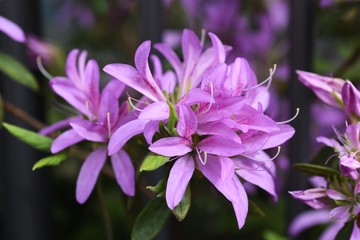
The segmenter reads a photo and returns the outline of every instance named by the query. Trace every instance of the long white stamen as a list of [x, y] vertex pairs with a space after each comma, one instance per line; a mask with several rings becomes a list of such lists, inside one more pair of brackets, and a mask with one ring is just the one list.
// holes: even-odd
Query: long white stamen
[[206, 34], [206, 30], [204, 29], [202, 29], [201, 32], [201, 42], [200, 42], [202, 47], [204, 47]]
[[298, 116], [300, 109], [298, 108], [296, 108], [296, 112], [294, 116], [288, 120], [279, 122], [276, 123], [278, 124], [284, 124], [288, 123], [292, 121]]
[[141, 112], [143, 110], [138, 108], [132, 103], [132, 98], [130, 97], [128, 97], [128, 101], [131, 107], [136, 110]]
[[111, 127], [110, 123], [111, 125], [110, 116], [110, 112], [107, 112], [106, 114], [107, 118], [108, 132], [109, 139], [111, 136]]
[[268, 78], [262, 82], [256, 85], [249, 88], [242, 90], [244, 91], [248, 91], [254, 89], [267, 83], [268, 83], [266, 88], [267, 90], [270, 86], [271, 85], [273, 76], [276, 70], [277, 66], [278, 65], [274, 64], [274, 68], [270, 68], [269, 71], [270, 74]]
[[197, 149], [199, 148], [195, 148], [196, 151], [199, 159], [202, 164], [205, 165], [207, 161], [207, 154], [208, 153], [204, 152], [204, 160], [201, 156], [201, 152]]
[[213, 103], [214, 95], [214, 89], [213, 82], [210, 82], [210, 84], [211, 98], [210, 103], [208, 107], [203, 113], [207, 113], [211, 108]]
[[127, 94], [128, 98], [129, 98], [134, 101], [140, 103], [142, 103], [146, 105], [149, 105], [149, 102], [145, 101], [142, 101], [137, 99], [130, 96], [128, 92]]
[[43, 76], [44, 76], [49, 80], [51, 80], [53, 77], [44, 67], [42, 63], [41, 58], [40, 56], [37, 56], [36, 61], [38, 67]]
[[267, 162], [272, 161], [279, 156], [279, 155], [281, 151], [281, 146], [278, 146], [278, 149], [276, 154], [271, 159], [267, 160], [263, 160], [254, 158], [250, 156], [242, 154], [239, 155], [241, 155], [252, 160], [260, 162]]

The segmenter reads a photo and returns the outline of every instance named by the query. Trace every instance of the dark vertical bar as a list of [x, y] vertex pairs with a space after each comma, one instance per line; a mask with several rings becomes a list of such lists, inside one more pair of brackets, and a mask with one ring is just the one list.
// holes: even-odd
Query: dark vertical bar
[[[310, 91], [301, 84], [297, 79], [295, 71], [298, 69], [310, 71], [311, 70], [312, 58], [312, 36], [313, 16], [311, 4], [312, 0], [295, 0], [289, 1], [290, 5], [290, 25], [289, 29], [290, 37], [290, 50], [291, 78], [289, 92], [291, 110], [294, 115], [296, 108], [300, 108], [300, 115], [291, 123], [296, 130], [296, 133], [290, 144], [290, 160], [292, 164], [309, 161], [310, 135], [309, 124], [310, 126]], [[306, 186], [306, 179], [302, 178], [297, 170], [291, 169], [289, 174], [288, 187], [289, 190], [293, 190], [304, 189]], [[291, 198], [289, 198], [288, 214], [289, 222], [298, 214], [305, 209], [305, 205], [298, 201]]]
[[[32, 166], [41, 156], [38, 152], [13, 137], [5, 130], [1, 128], [0, 135], [1, 192], [2, 218], [2, 230], [1, 234], [4, 239], [19, 240], [28, 239], [30, 240], [53, 239], [50, 235], [50, 215], [47, 183], [47, 179], [44, 171], [34, 172], [31, 170]], [[8, 18], [19, 24], [27, 33], [39, 33], [39, 8], [37, 0], [4, 0], [0, 2], [0, 15]], [[35, 94], [30, 90], [8, 79], [4, 76], [0, 74], [0, 88], [3, 98], [36, 117], [41, 117], [42, 113], [42, 106], [39, 93]], [[2, 34], [0, 35], [0, 50], [10, 55], [25, 64], [27, 63], [26, 48], [23, 44], [14, 42]], [[9, 114], [5, 112], [5, 121], [17, 125], [27, 128], [31, 128]]]
[[160, 42], [162, 38], [162, 33], [163, 27], [162, 22], [163, 18], [162, 5], [162, 1], [160, 0], [139, 0], [140, 20], [141, 41], [148, 40], [150, 40], [154, 42]]

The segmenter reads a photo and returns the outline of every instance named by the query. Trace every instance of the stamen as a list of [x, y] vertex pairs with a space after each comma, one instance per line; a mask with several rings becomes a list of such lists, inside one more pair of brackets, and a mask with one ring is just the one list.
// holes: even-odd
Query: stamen
[[201, 156], [201, 152], [197, 149], [199, 148], [195, 148], [196, 151], [199, 159], [202, 164], [205, 165], [207, 161], [207, 154], [208, 153], [204, 152], [204, 160]]
[[211, 99], [210, 103], [207, 109], [203, 112], [201, 113], [207, 113], [211, 108], [213, 103], [214, 95], [214, 89], [213, 82], [210, 82]]
[[288, 120], [279, 122], [276, 123], [278, 124], [284, 124], [288, 123], [292, 121], [298, 116], [300, 109], [298, 108], [296, 108], [296, 112], [294, 116]]
[[201, 32], [201, 42], [200, 42], [202, 47], [204, 47], [206, 34], [206, 30], [204, 29], [202, 29]]
[[36, 61], [38, 68], [44, 77], [45, 77], [49, 80], [51, 80], [53, 77], [44, 67], [42, 63], [41, 58], [40, 56], [37, 56]]
[[267, 160], [263, 160], [257, 159], [247, 155], [241, 154], [239, 155], [241, 155], [252, 160], [260, 162], [267, 162], [272, 161], [279, 156], [279, 155], [281, 151], [281, 146], [278, 146], [278, 149], [276, 154], [271, 159]]
[[266, 83], [268, 83], [266, 89], [269, 89], [270, 85], [271, 85], [273, 76], [276, 70], [277, 66], [278, 65], [274, 64], [274, 68], [270, 68], [269, 71], [269, 75], [270, 73], [269, 77], [262, 82], [256, 85], [249, 88], [243, 90], [243, 92], [251, 90], [263, 85]]
[[138, 108], [132, 103], [132, 98], [130, 97], [128, 97], [128, 101], [131, 107], [136, 110], [141, 112], [143, 110]]
[[111, 127], [110, 123], [111, 125], [110, 118], [110, 112], [107, 112], [106, 114], [107, 118], [108, 132], [109, 139], [111, 136]]

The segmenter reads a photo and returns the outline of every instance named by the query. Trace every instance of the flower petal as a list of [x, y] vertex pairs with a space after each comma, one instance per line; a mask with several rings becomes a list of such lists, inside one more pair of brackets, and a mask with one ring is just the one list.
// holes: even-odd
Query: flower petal
[[1, 16], [0, 17], [0, 31], [4, 33], [8, 36], [15, 41], [23, 43], [26, 41], [26, 38], [24, 33], [22, 29], [16, 24], [8, 19]]
[[108, 153], [110, 156], [114, 154], [120, 150], [126, 143], [129, 139], [138, 134], [142, 133], [146, 124], [147, 124], [148, 120], [145, 120], [135, 119], [119, 127], [114, 133], [111, 137], [108, 146]]
[[76, 188], [76, 199], [81, 205], [87, 200], [91, 193], [95, 185], [100, 172], [105, 163], [106, 157], [106, 147], [102, 147], [94, 150], [86, 159], [81, 168], [77, 179]]
[[237, 142], [232, 141], [228, 139], [224, 138], [220, 136], [210, 136], [200, 141], [197, 146], [201, 151], [221, 156], [234, 156], [243, 153], [245, 149], [242, 145]]
[[350, 240], [356, 240], [360, 239], [360, 229], [357, 225], [357, 221], [354, 221], [354, 224], [352, 233], [350, 237]]
[[168, 207], [172, 210], [179, 204], [183, 197], [186, 190], [188, 184], [192, 176], [195, 169], [195, 165], [191, 155], [188, 154], [175, 161], [174, 165], [171, 169], [167, 183], [166, 192], [166, 200]]
[[241, 138], [237, 135], [235, 131], [230, 128], [225, 124], [220, 122], [217, 122], [213, 123], [206, 123], [198, 125], [197, 134], [202, 135], [217, 135], [227, 139], [231, 140], [240, 144], [241, 144]]
[[167, 45], [163, 43], [157, 43], [159, 44], [154, 44], [154, 48], [158, 50], [166, 59], [171, 65], [175, 71], [178, 78], [179, 79], [183, 78], [182, 77], [182, 65], [179, 58], [178, 57], [174, 51]]
[[214, 34], [210, 32], [209, 31], [209, 36], [212, 42], [213, 47], [215, 51], [216, 61], [216, 63], [224, 63], [226, 58], [226, 54], [224, 46], [220, 39]]
[[102, 142], [106, 141], [108, 136], [108, 132], [106, 128], [104, 128], [104, 125], [89, 121], [87, 120], [80, 119], [70, 122], [71, 126], [76, 133], [83, 138], [90, 141], [98, 142]]
[[343, 87], [341, 92], [343, 103], [344, 101], [345, 109], [349, 114], [353, 113], [357, 115], [358, 116], [360, 116], [360, 93], [356, 88], [350, 81], [346, 81]]
[[346, 135], [350, 141], [353, 148], [356, 150], [360, 149], [360, 138], [359, 140], [360, 134], [360, 123], [356, 123], [358, 124], [353, 124], [348, 126], [346, 129]]
[[183, 105], [179, 105], [178, 108], [178, 112], [179, 119], [176, 127], [178, 134], [182, 137], [189, 139], [196, 132], [198, 124], [196, 115], [190, 107]]
[[125, 151], [121, 150], [111, 156], [110, 160], [115, 174], [116, 180], [123, 192], [129, 196], [134, 196], [135, 194], [135, 170], [133, 165], [129, 156]]
[[39, 131], [39, 134], [44, 135], [49, 135], [49, 134], [59, 130], [66, 127], [70, 127], [69, 123], [72, 121], [79, 119], [83, 119], [82, 118], [81, 116], [75, 116], [77, 117], [73, 117], [62, 120], [50, 125], [50, 126], [44, 128]]
[[329, 211], [327, 210], [311, 210], [302, 213], [297, 216], [296, 217], [291, 223], [289, 229], [289, 234], [293, 237], [297, 236], [300, 233], [309, 228], [317, 225], [322, 224], [330, 223], [332, 221], [329, 217]]
[[300, 200], [309, 206], [315, 209], [321, 209], [329, 207], [333, 206], [332, 205], [332, 201], [327, 197], [326, 193], [326, 189], [320, 188], [312, 188], [314, 189], [309, 189], [304, 191], [300, 190], [301, 191], [289, 191], [290, 195], [296, 199]]
[[170, 113], [170, 109], [167, 103], [165, 102], [156, 102], [149, 105], [142, 110], [139, 116], [139, 119], [148, 120], [167, 120], [169, 117]]
[[152, 145], [152, 140], [154, 135], [159, 129], [159, 125], [160, 121], [150, 121], [145, 125], [144, 132], [144, 136], [148, 144]]
[[83, 86], [84, 90], [91, 99], [95, 99], [92, 101], [96, 102], [100, 99], [99, 86], [100, 75], [99, 71], [99, 67], [96, 61], [91, 59], [86, 65], [86, 66], [83, 79]]
[[192, 89], [188, 92], [178, 101], [177, 105], [178, 105], [182, 104], [187, 106], [191, 106], [196, 104], [205, 103], [215, 102], [215, 101], [211, 95], [203, 90], [204, 89], [197, 88], [193, 88], [195, 89]]
[[191, 144], [187, 139], [178, 137], [166, 137], [168, 138], [163, 138], [157, 141], [150, 145], [149, 150], [155, 153], [165, 156], [173, 157], [174, 156], [181, 156], [192, 151], [190, 144]]
[[54, 140], [51, 146], [51, 151], [53, 154], [57, 153], [70, 146], [82, 141], [83, 140], [85, 140], [77, 134], [73, 129], [65, 131], [61, 134], [55, 139]]
[[116, 79], [111, 79], [105, 86], [102, 91], [102, 94], [109, 91], [113, 92], [114, 96], [115, 95], [117, 99], [118, 98], [120, 97], [122, 93], [125, 88], [125, 84]]

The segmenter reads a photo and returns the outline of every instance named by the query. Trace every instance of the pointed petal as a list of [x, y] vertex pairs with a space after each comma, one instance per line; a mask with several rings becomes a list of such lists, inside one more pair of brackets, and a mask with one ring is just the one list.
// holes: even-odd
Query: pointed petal
[[212, 42], [213, 47], [215, 51], [216, 60], [216, 63], [224, 63], [226, 58], [226, 54], [224, 46], [219, 38], [214, 34], [210, 32], [208, 33]]
[[149, 150], [153, 152], [161, 155], [170, 157], [177, 156], [181, 156], [192, 151], [191, 147], [191, 144], [187, 139], [178, 137], [166, 137], [168, 138], [163, 138], [157, 141], [150, 145]]
[[348, 219], [350, 215], [350, 213], [351, 205], [346, 205], [344, 206], [336, 207], [330, 211], [329, 215], [331, 219], [334, 219], [346, 222]]
[[215, 102], [214, 98], [208, 93], [202, 89], [198, 88], [193, 88], [195, 89], [192, 89], [187, 93], [178, 101], [177, 105], [178, 105], [182, 104], [187, 106], [191, 106], [196, 104], [205, 103]]
[[350, 200], [349, 197], [335, 190], [331, 189], [327, 189], [326, 191], [326, 195], [330, 198], [334, 200]]
[[351, 240], [356, 240], [360, 239], [360, 229], [357, 225], [357, 223], [358, 222], [354, 221], [354, 224], [352, 232], [350, 239]]
[[145, 126], [148, 121], [149, 120], [141, 120], [138, 119], [131, 121], [119, 127], [114, 133], [111, 137], [108, 146], [108, 153], [110, 156], [114, 154], [120, 150], [126, 143], [126, 142], [134, 136], [143, 132]]
[[201, 89], [202, 89], [213, 96], [216, 97], [220, 95], [223, 87], [223, 84], [225, 80], [227, 71], [227, 65], [224, 63], [220, 64], [219, 64], [214, 67], [210, 68], [202, 74], [201, 79]]
[[117, 99], [118, 98], [120, 97], [122, 93], [125, 88], [125, 84], [116, 79], [111, 79], [105, 86], [102, 91], [102, 94], [109, 91], [113, 92], [114, 96], [115, 95]]
[[153, 137], [155, 134], [159, 129], [159, 125], [160, 121], [150, 121], [145, 125], [144, 132], [144, 136], [148, 144], [151, 145]]
[[168, 207], [172, 210], [179, 204], [183, 197], [186, 190], [188, 184], [192, 176], [195, 169], [195, 165], [191, 155], [188, 154], [176, 160], [176, 161], [171, 169], [167, 183], [166, 192], [166, 200]]
[[170, 110], [168, 104], [165, 102], [156, 102], [149, 105], [142, 110], [139, 116], [139, 119], [148, 120], [166, 120], [168, 119], [170, 114]]
[[360, 116], [360, 93], [356, 88], [350, 81], [346, 81], [344, 85], [343, 86], [341, 93], [343, 101], [345, 106], [345, 110], [349, 113], [353, 113], [357, 115], [358, 116]]
[[328, 227], [322, 234], [319, 239], [320, 240], [328, 240], [333, 239], [331, 240], [336, 240], [336, 237], [340, 230], [344, 227], [345, 223], [340, 221], [336, 221]]
[[346, 129], [346, 135], [350, 141], [353, 148], [357, 150], [360, 149], [360, 123], [356, 123], [358, 124], [353, 124], [348, 126]]
[[94, 150], [86, 159], [81, 168], [77, 179], [76, 188], [76, 200], [82, 205], [88, 198], [93, 190], [100, 172], [105, 163], [106, 157], [106, 147], [102, 147]]
[[231, 140], [240, 144], [241, 144], [241, 138], [237, 135], [235, 131], [234, 131], [225, 124], [220, 122], [217, 122], [213, 123], [206, 123], [198, 125], [197, 134], [202, 135], [217, 135], [227, 139]]
[[2, 32], [6, 34], [8, 36], [15, 41], [22, 43], [26, 42], [26, 38], [24, 33], [22, 29], [16, 24], [8, 19], [1, 16], [0, 17], [0, 32]]
[[302, 213], [297, 216], [291, 223], [289, 228], [289, 232], [290, 236], [294, 237], [298, 235], [298, 234], [311, 227], [321, 224], [325, 224], [331, 222], [330, 218], [329, 217], [329, 211], [327, 210], [311, 210]]
[[237, 142], [232, 141], [228, 139], [224, 138], [220, 136], [210, 136], [200, 141], [197, 146], [201, 151], [206, 152], [210, 154], [213, 154], [223, 156], [234, 156], [243, 153], [245, 149], [242, 145]]
[[272, 195], [276, 201], [278, 197], [276, 191], [275, 184], [275, 180], [271, 173], [269, 172], [267, 168], [257, 162], [247, 159], [237, 157], [239, 158], [234, 159], [235, 163], [237, 169], [236, 172], [240, 177], [253, 184], [263, 189]]
[[51, 146], [51, 152], [54, 154], [59, 152], [66, 148], [79, 142], [83, 140], [85, 140], [77, 134], [73, 129], [70, 130], [68, 130], [59, 135], [53, 142]]
[[108, 132], [106, 128], [104, 128], [104, 125], [101, 125], [97, 123], [86, 120], [80, 119], [70, 122], [71, 126], [76, 133], [83, 138], [90, 141], [99, 142], [105, 142], [108, 136]]
[[123, 192], [129, 196], [134, 196], [135, 194], [135, 170], [130, 158], [126, 152], [122, 150], [120, 150], [120, 151], [111, 156], [111, 163], [115, 174], [116, 180], [118, 184], [121, 188]]
[[309, 206], [315, 209], [320, 209], [327, 208], [332, 206], [332, 201], [328, 199], [327, 195], [326, 194], [326, 189], [320, 188], [312, 188], [314, 189], [309, 189], [304, 191], [300, 190], [301, 191], [289, 191], [290, 195], [296, 199], [300, 200]]
[[179, 105], [178, 107], [178, 111], [179, 119], [176, 127], [178, 134], [182, 137], [189, 139], [196, 132], [198, 123], [196, 115], [190, 107], [183, 105]]
[[171, 65], [175, 71], [178, 78], [179, 79], [183, 78], [182, 77], [182, 65], [179, 58], [178, 57], [174, 51], [167, 45], [163, 43], [159, 43], [154, 45], [154, 48], [158, 50], [166, 59]]
[[[106, 91], [102, 93], [100, 103], [100, 113], [99, 122], [105, 125], [108, 130], [108, 128], [112, 129], [113, 126], [115, 126], [118, 120], [119, 112], [119, 104], [118, 100], [112, 91]], [[110, 126], [107, 125], [110, 123]]]
[[100, 78], [99, 67], [96, 61], [94, 60], [89, 60], [89, 61], [86, 65], [86, 66], [84, 74], [83, 81], [84, 90], [87, 94], [94, 102], [98, 101], [100, 97], [99, 88], [99, 82]]
[[239, 96], [242, 94], [243, 90], [251, 87], [256, 85], [257, 84], [257, 80], [255, 75], [252, 69], [245, 58], [236, 58], [234, 62], [231, 66], [231, 71], [230, 76], [225, 83], [226, 88], [232, 91], [232, 95], [235, 96]]
[[72, 121], [79, 119], [83, 119], [82, 118], [81, 116], [75, 116], [77, 117], [73, 117], [62, 120], [50, 125], [50, 126], [44, 128], [39, 131], [39, 134], [44, 135], [44, 136], [49, 135], [49, 134], [59, 130], [66, 127], [70, 127], [69, 123]]
[[78, 49], [75, 49], [71, 50], [67, 57], [66, 62], [66, 69], [65, 67], [66, 73], [69, 79], [75, 86], [81, 86], [79, 73], [77, 67], [77, 58], [79, 54], [79, 50]]

